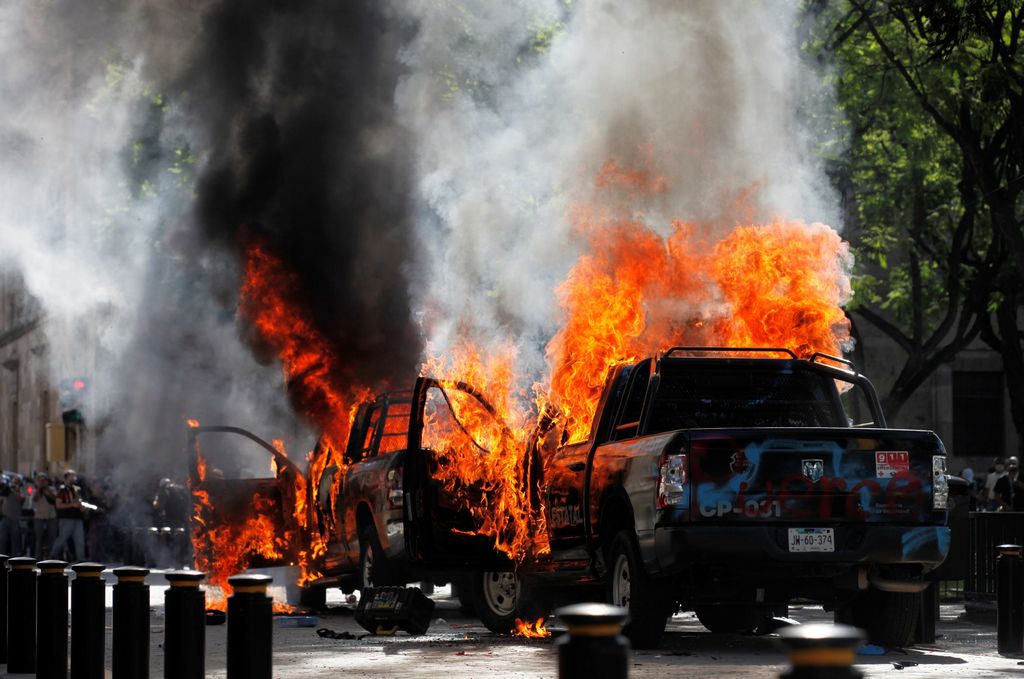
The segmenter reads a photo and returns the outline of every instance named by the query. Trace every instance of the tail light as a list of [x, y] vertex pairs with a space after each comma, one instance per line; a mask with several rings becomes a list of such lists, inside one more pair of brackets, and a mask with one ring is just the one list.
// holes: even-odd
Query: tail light
[[946, 455], [934, 455], [932, 467], [933, 471], [932, 490], [933, 509], [940, 509], [945, 510], [948, 506], [949, 489], [948, 480], [946, 474]]
[[676, 507], [684, 500], [686, 486], [688, 482], [688, 459], [686, 454], [672, 454], [664, 457], [661, 463], [658, 490], [658, 508]]
[[403, 506], [403, 477], [401, 468], [396, 468], [388, 471], [387, 476], [387, 496], [389, 507], [394, 508], [399, 508]]

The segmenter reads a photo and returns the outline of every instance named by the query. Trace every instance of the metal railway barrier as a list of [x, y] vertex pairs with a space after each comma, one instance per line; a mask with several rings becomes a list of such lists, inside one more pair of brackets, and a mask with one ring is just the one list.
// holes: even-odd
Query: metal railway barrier
[[[38, 679], [68, 679], [68, 580], [66, 562], [0, 557], [0, 618], [7, 624], [0, 627], [0, 651], [8, 651], [0, 662], [6, 661], [8, 673], [36, 673]], [[269, 576], [241, 575], [228, 579], [236, 591], [228, 600], [227, 679], [256, 679], [272, 677], [272, 619], [271, 600], [266, 594]], [[205, 576], [198, 571], [170, 571], [164, 574], [170, 585], [165, 594], [165, 679], [201, 679], [205, 673], [205, 592], [198, 586]], [[113, 586], [112, 679], [149, 679], [149, 650], [150, 638], [148, 569], [130, 566], [113, 569], [118, 582]], [[101, 563], [80, 563], [70, 567], [76, 576], [70, 582], [71, 619], [70, 660], [71, 679], [100, 679], [104, 678], [105, 588]]]
[[965, 610], [969, 617], [991, 621], [995, 617], [997, 593], [997, 564], [998, 546], [1006, 544], [1024, 545], [1024, 512], [971, 512], [969, 516], [969, 546], [965, 558], [964, 588]]

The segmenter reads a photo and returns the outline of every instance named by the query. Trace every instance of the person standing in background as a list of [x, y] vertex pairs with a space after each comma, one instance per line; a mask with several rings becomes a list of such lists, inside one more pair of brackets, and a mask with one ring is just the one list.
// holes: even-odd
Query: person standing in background
[[35, 478], [36, 492], [33, 498], [35, 512], [34, 516], [35, 556], [38, 560], [45, 559], [49, 554], [52, 545], [57, 536], [58, 524], [56, 509], [56, 494], [48, 476], [42, 472], [37, 472]]
[[1024, 480], [1019, 477], [1019, 460], [1014, 456], [1007, 458], [1006, 465], [1007, 473], [999, 479], [995, 485], [994, 491], [1000, 506], [998, 511], [1024, 512]]
[[4, 528], [3, 533], [6, 538], [0, 548], [6, 549], [10, 547], [9, 556], [21, 556], [23, 552], [21, 519], [25, 496], [22, 489], [22, 480], [16, 476], [9, 482], [10, 492], [3, 498], [2, 517]]
[[74, 548], [75, 560], [82, 562], [85, 558], [84, 512], [80, 488], [76, 485], [77, 475], [72, 469], [64, 472], [64, 482], [57, 494], [56, 501], [56, 508], [58, 520], [58, 536], [51, 549], [50, 558], [61, 558], [66, 542], [71, 538]]
[[1001, 506], [995, 492], [995, 486], [999, 479], [1006, 475], [1002, 459], [997, 458], [986, 477], [984, 494], [986, 499], [985, 511], [995, 511]]

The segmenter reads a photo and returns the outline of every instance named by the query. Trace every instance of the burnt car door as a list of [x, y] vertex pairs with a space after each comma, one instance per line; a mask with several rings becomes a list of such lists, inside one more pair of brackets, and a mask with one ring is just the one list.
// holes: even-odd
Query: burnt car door
[[404, 467], [404, 528], [407, 552], [412, 560], [425, 566], [468, 567], [489, 570], [511, 570], [514, 562], [509, 553], [516, 554], [527, 537], [522, 531], [536, 527], [528, 525], [529, 457], [521, 441], [516, 440], [485, 397], [466, 384], [420, 377], [414, 391], [409, 436], [409, 448]]
[[196, 426], [188, 430], [189, 484], [192, 495], [192, 523], [197, 565], [234, 560], [241, 568], [282, 566], [296, 563], [303, 540], [302, 527], [304, 519], [296, 514], [297, 493], [305, 493], [305, 479], [299, 469], [284, 453], [262, 439], [243, 429], [226, 426]]
[[347, 464], [343, 483], [338, 500], [343, 535], [353, 562], [359, 562], [361, 546], [361, 532], [365, 532], [367, 526], [360, 524], [359, 514], [371, 522], [382, 545], [389, 547], [393, 542], [396, 548], [389, 551], [393, 555], [402, 548], [402, 502], [404, 498], [402, 490], [403, 457], [407, 447], [411, 405], [411, 392], [380, 393], [374, 401], [364, 404], [357, 413], [345, 458]]

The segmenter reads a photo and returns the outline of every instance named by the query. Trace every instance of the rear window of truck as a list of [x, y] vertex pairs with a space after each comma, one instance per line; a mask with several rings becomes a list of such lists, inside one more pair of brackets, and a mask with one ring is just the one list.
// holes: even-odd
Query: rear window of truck
[[660, 382], [652, 403], [646, 429], [650, 434], [679, 429], [697, 428], [786, 427], [828, 427], [845, 426], [845, 416], [840, 412], [834, 381], [830, 377], [808, 370], [785, 368], [759, 368], [746, 363], [707, 365], [681, 361], [677, 363], [665, 361], [662, 366]]

